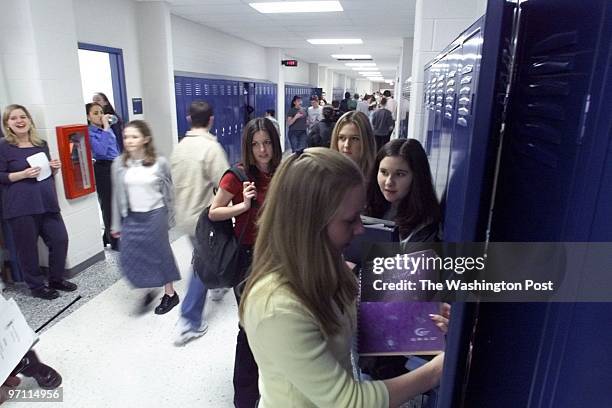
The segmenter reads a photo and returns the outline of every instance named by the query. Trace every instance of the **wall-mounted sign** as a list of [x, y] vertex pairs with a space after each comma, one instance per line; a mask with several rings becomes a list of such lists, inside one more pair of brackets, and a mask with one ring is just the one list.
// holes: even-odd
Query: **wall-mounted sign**
[[291, 60], [282, 60], [281, 63], [282, 65], [290, 67], [297, 67], [298, 65], [298, 61], [293, 59]]
[[143, 113], [142, 98], [132, 98], [133, 114], [141, 114]]

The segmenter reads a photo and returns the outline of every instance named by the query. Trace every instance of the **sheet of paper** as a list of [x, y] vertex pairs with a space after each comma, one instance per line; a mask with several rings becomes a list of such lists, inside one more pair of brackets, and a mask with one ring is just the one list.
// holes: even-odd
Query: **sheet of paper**
[[0, 383], [3, 383], [25, 354], [32, 346], [36, 342], [37, 336], [29, 326], [13, 298], [8, 300], [0, 302]]
[[50, 166], [49, 161], [47, 157], [44, 152], [40, 152], [26, 158], [27, 162], [32, 167], [40, 167], [41, 169], [40, 173], [37, 177], [37, 181], [41, 181], [51, 176], [52, 172]]

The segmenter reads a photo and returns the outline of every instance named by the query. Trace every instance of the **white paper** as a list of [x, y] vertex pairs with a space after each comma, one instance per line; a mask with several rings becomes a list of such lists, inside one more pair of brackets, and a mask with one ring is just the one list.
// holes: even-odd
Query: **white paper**
[[41, 171], [37, 177], [37, 181], [41, 181], [51, 176], [52, 172], [50, 166], [48, 158], [44, 152], [40, 152], [26, 158], [27, 162], [29, 163], [31, 167], [40, 167]]
[[23, 315], [15, 302], [12, 298], [5, 302], [0, 295], [0, 312], [0, 383], [3, 383], [22, 358], [37, 340], [37, 336], [27, 323]]

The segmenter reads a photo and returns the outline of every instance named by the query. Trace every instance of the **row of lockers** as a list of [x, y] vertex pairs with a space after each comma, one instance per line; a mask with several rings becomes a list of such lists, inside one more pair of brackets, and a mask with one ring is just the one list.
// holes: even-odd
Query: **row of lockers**
[[[612, 242], [612, 224], [609, 216], [612, 206], [612, 121], [607, 96], [612, 90], [611, 51], [609, 39], [612, 35], [612, 11], [609, 0], [582, 2], [571, 0], [525, 0], [501, 2], [490, 0], [485, 16], [469, 27], [425, 68], [423, 104], [426, 120], [421, 140], [425, 140], [436, 188], [444, 204], [444, 240], [450, 242], [566, 242]], [[611, 303], [455, 303], [448, 335], [444, 367], [437, 408], [464, 406], [552, 406], [560, 408], [612, 406], [612, 393], [607, 391], [612, 380], [611, 357], [596, 350], [606, 350], [612, 343], [612, 331], [600, 325], [601, 318], [612, 311]], [[580, 294], [611, 286], [608, 278], [593, 273], [592, 262], [608, 265], [609, 259], [570, 256], [571, 252], [554, 254], [545, 265], [560, 262], [564, 278], [580, 279]], [[547, 255], [534, 252], [517, 254], [516, 268]]]
[[264, 116], [266, 109], [276, 109], [277, 91], [277, 84], [201, 78], [175, 76], [175, 92], [177, 108], [177, 123], [179, 138], [181, 138], [189, 128], [188, 118], [189, 106], [193, 100], [204, 100], [212, 104], [214, 111], [214, 122], [210, 132], [215, 135], [226, 151], [231, 163], [239, 161], [240, 157], [241, 136], [245, 124], [252, 118], [259, 116]]
[[426, 149], [430, 156], [430, 164], [435, 183], [436, 191], [440, 199], [447, 188], [452, 173], [462, 158], [450, 153], [465, 150], [467, 140], [473, 129], [473, 118], [472, 105], [477, 87], [482, 43], [482, 28], [478, 26], [466, 34], [459, 41], [455, 43], [453, 48], [426, 68], [425, 73], [424, 96], [426, 140]]

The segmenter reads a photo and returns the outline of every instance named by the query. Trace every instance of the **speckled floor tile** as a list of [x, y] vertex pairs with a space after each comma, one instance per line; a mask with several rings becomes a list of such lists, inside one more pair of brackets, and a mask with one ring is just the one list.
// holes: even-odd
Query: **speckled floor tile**
[[[36, 349], [42, 360], [57, 369], [63, 377], [63, 403], [45, 403], [49, 408], [56, 405], [63, 408], [102, 407], [212, 407], [217, 408], [232, 407], [233, 392], [232, 381], [235, 342], [237, 333], [237, 307], [230, 291], [220, 302], [207, 301], [206, 314], [210, 329], [202, 338], [196, 339], [181, 347], [172, 345], [180, 304], [168, 313], [160, 316], [150, 313], [137, 318], [134, 311], [142, 296], [141, 291], [131, 289], [122, 278], [98, 295], [83, 303], [70, 314], [43, 332]], [[173, 242], [173, 249], [183, 279], [174, 286], [183, 300], [190, 273], [191, 247], [186, 237]], [[18, 408], [35, 407], [41, 404], [9, 403], [5, 406]], [[35, 388], [35, 382], [25, 381], [24, 388]]]

